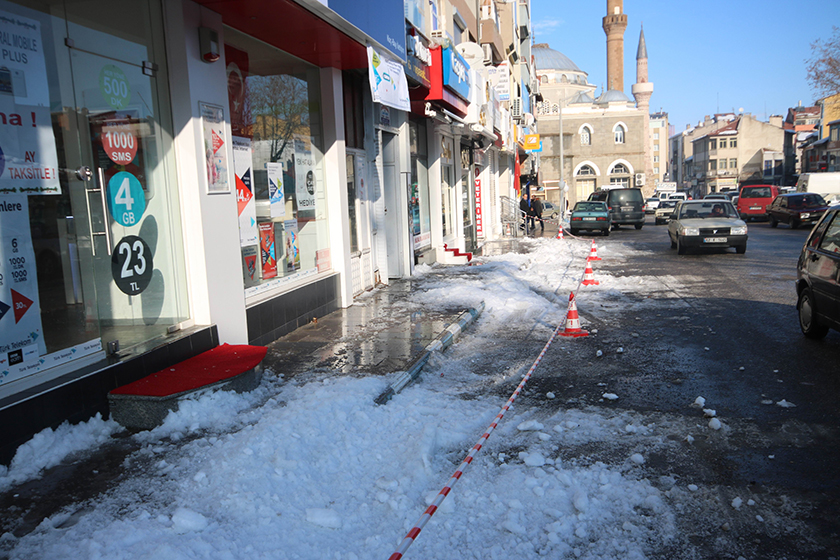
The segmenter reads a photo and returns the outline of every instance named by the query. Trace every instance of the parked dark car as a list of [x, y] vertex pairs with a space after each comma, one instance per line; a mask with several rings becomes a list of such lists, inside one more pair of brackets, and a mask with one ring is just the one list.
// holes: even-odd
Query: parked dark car
[[637, 229], [642, 229], [645, 222], [645, 200], [639, 188], [615, 188], [596, 191], [589, 196], [588, 200], [606, 202], [610, 212], [612, 226], [615, 230], [621, 225], [632, 225]]
[[819, 220], [827, 209], [828, 205], [821, 195], [816, 193], [793, 193], [778, 195], [767, 208], [768, 219], [771, 227], [775, 227], [780, 223], [786, 223], [793, 229], [803, 225], [811, 226]]
[[798, 260], [796, 286], [798, 298], [797, 306], [800, 328], [805, 336], [814, 339], [820, 339], [826, 336], [830, 328], [840, 331], [840, 206], [833, 206], [823, 214], [822, 220], [813, 229], [804, 245]]

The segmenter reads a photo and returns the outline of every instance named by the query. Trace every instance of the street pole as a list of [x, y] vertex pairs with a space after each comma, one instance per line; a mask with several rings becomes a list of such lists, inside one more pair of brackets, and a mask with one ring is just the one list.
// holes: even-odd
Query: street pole
[[563, 130], [562, 107], [565, 95], [560, 95], [558, 111], [559, 125], [560, 162], [560, 180], [559, 187], [561, 195], [561, 207], [562, 215], [565, 216], [565, 207], [567, 194], [564, 188], [565, 184], [564, 171], [564, 158], [563, 135]]

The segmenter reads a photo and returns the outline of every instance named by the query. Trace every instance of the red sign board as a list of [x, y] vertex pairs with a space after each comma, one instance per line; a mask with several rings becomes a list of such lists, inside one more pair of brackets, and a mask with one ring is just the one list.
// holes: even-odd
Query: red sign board
[[137, 139], [132, 128], [128, 123], [116, 121], [109, 121], [102, 126], [101, 136], [101, 140], [104, 151], [113, 162], [120, 165], [126, 165], [132, 162], [136, 156], [138, 145]]
[[482, 238], [484, 237], [483, 226], [482, 205], [481, 186], [481, 179], [477, 176], [480, 170], [476, 167], [475, 190], [475, 213], [476, 233], [477, 237]]

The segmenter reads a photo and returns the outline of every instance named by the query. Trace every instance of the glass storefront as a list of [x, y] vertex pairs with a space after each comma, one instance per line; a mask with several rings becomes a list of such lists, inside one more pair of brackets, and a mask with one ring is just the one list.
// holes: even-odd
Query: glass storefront
[[455, 232], [455, 201], [453, 143], [452, 139], [441, 135], [441, 155], [440, 159], [441, 167], [441, 177], [442, 231], [444, 239], [452, 236]]
[[116, 352], [165, 334], [168, 328], [189, 319], [179, 202], [172, 144], [172, 128], [160, 4], [141, 0], [129, 3], [93, 0], [81, 3], [28, 0], [21, 2], [0, 1], [0, 36], [4, 45], [0, 81], [0, 279], [0, 385], [102, 350]]
[[425, 123], [412, 120], [409, 124], [410, 136], [411, 166], [411, 179], [409, 196], [411, 231], [413, 239], [415, 258], [416, 264], [424, 251], [428, 250], [431, 245], [431, 225], [428, 178], [427, 137]]
[[225, 28], [225, 34], [229, 103], [232, 130], [243, 271], [247, 295], [254, 295], [271, 289], [296, 278], [331, 269], [323, 167], [323, 143], [320, 98], [320, 80], [318, 68], [231, 28]]

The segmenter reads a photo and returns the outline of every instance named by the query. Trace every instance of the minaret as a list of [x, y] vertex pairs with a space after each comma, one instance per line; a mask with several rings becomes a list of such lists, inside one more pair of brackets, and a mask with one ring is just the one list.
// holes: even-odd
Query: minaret
[[[652, 142], [650, 138], [650, 125], [649, 102], [654, 88], [653, 83], [648, 81], [648, 58], [643, 29], [641, 29], [636, 58], [636, 82], [632, 87], [632, 92], [636, 100], [637, 107], [643, 115], [645, 151], [644, 162], [644, 168], [646, 179], [653, 179]], [[652, 191], [653, 185], [646, 185], [645, 191]], [[664, 139], [659, 141], [668, 141]]]
[[623, 74], [624, 59], [623, 54], [623, 37], [627, 24], [627, 17], [623, 12], [623, 0], [607, 0], [607, 14], [602, 21], [602, 25], [607, 37], [607, 90], [616, 90], [624, 92]]

